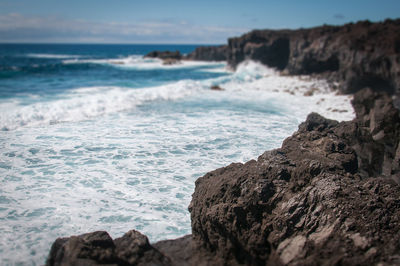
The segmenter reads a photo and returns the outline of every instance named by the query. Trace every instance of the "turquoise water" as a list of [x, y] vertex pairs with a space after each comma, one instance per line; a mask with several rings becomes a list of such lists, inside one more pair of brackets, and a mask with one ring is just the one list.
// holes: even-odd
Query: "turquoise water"
[[[151, 241], [178, 237], [190, 233], [190, 218], [187, 210], [196, 179], [209, 171], [233, 162], [243, 162], [255, 158], [266, 150], [279, 147], [283, 139], [291, 134], [308, 113], [310, 101], [262, 90], [257, 84], [268, 74], [269, 78], [265, 84], [277, 88], [295, 82], [275, 76], [256, 64], [249, 64], [234, 72], [227, 72], [225, 62], [188, 62], [166, 67], [157, 59], [143, 59], [142, 55], [152, 50], [180, 50], [183, 54], [192, 51], [195, 46], [111, 45], [0, 45], [0, 235], [0, 265], [39, 265], [44, 263], [51, 244], [56, 238], [98, 230], [107, 230], [114, 238], [131, 229], [137, 229], [149, 236]], [[212, 91], [209, 86], [219, 84], [225, 91]]]

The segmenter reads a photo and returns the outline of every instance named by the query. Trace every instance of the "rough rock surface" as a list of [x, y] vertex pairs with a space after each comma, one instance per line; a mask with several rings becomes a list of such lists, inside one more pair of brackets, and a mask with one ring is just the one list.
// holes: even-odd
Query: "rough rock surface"
[[[190, 207], [192, 222], [193, 237], [211, 251], [223, 258], [230, 259], [235, 258], [238, 263], [253, 265], [373, 265], [379, 263], [400, 265], [400, 186], [393, 180], [398, 178], [399, 111], [393, 107], [390, 98], [386, 95], [366, 90], [355, 95], [354, 105], [358, 111], [356, 121], [337, 123], [312, 112], [294, 135], [286, 139], [280, 149], [266, 152], [257, 159], [243, 164], [232, 164], [207, 174], [196, 181], [196, 188]], [[381, 118], [378, 123], [372, 122], [377, 117]]]
[[244, 164], [236, 163], [213, 171], [198, 179], [190, 207], [193, 234], [178, 239], [163, 241], [150, 245], [146, 237], [136, 231], [130, 231], [121, 238], [112, 240], [106, 232], [96, 232], [75, 237], [57, 239], [53, 244], [46, 265], [88, 265], [107, 264], [132, 265], [400, 265], [400, 188], [399, 184], [400, 144], [400, 121], [399, 110], [394, 107], [392, 99], [389, 95], [366, 89], [355, 94], [353, 103], [357, 116], [353, 121], [341, 122], [326, 119], [315, 113], [310, 114], [305, 122], [300, 125], [298, 131], [284, 141], [280, 149], [265, 152], [257, 159]]
[[99, 231], [78, 236], [74, 236], [67, 238], [59, 238], [52, 245], [49, 256], [45, 265], [97, 265], [101, 264], [124, 265], [171, 265], [171, 261], [152, 246], [149, 243], [148, 238], [135, 230], [131, 230], [122, 237], [112, 240], [108, 233], [103, 231]]

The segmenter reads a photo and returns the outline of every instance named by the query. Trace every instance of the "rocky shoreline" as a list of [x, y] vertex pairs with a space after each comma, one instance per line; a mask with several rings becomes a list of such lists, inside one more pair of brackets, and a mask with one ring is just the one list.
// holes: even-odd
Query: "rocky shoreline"
[[211, 60], [224, 55], [232, 68], [245, 59], [253, 59], [291, 74], [318, 74], [337, 82], [340, 91], [346, 93], [356, 92], [352, 103], [356, 114], [355, 120], [340, 123], [313, 113], [299, 127], [298, 131], [284, 141], [281, 148], [266, 152], [257, 159], [244, 164], [235, 163], [208, 173], [196, 181], [196, 186], [189, 208], [192, 224], [192, 234], [178, 239], [161, 241], [151, 245], [145, 235], [133, 230], [114, 240], [105, 232], [100, 231], [82, 235], [57, 239], [52, 246], [46, 265], [95, 265], [102, 264], [125, 265], [400, 265], [400, 117], [396, 95], [399, 91], [400, 42], [397, 38], [400, 26], [400, 20], [372, 24], [365, 22], [337, 27], [325, 26], [307, 30], [287, 31], [254, 31], [238, 38], [230, 39], [228, 45], [215, 48], [200, 48], [187, 57], [198, 60]]
[[352, 23], [341, 26], [322, 26], [309, 29], [289, 30], [255, 30], [236, 38], [230, 38], [227, 45], [215, 47], [200, 47], [186, 57], [190, 59], [205, 60], [220, 60], [224, 57], [230, 67], [234, 69], [244, 60], [253, 60], [258, 61], [267, 66], [275, 68], [289, 75], [317, 75], [340, 84], [336, 87], [343, 93], [353, 93], [365, 87], [369, 87], [378, 90], [384, 90], [390, 93], [399, 93], [400, 81], [400, 39], [399, 35], [400, 29], [400, 19], [394, 20], [388, 20], [378, 23], [372, 23], [368, 21], [362, 21], [354, 24]]

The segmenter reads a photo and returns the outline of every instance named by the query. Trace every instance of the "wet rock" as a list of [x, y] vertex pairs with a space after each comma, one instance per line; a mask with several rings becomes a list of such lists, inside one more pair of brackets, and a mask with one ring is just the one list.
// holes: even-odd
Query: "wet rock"
[[224, 89], [217, 85], [214, 85], [209, 88], [212, 90], [219, 91], [223, 91]]

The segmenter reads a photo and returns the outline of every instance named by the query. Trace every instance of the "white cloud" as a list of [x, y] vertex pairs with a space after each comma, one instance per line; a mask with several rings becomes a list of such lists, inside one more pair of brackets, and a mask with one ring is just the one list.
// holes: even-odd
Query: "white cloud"
[[97, 42], [120, 43], [141, 43], [145, 42], [166, 43], [225, 43], [227, 38], [240, 35], [250, 29], [244, 28], [195, 25], [185, 21], [163, 20], [155, 21], [140, 21], [128, 23], [112, 22], [94, 22], [83, 20], [70, 20], [53, 17], [26, 16], [16, 13], [0, 15], [0, 42], [7, 42]]

